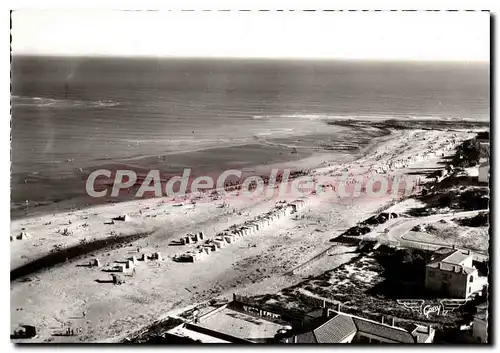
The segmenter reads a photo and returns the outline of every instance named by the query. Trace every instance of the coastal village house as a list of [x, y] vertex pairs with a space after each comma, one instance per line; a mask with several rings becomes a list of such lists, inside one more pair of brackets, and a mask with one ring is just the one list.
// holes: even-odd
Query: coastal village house
[[434, 255], [430, 262], [426, 266], [425, 286], [428, 291], [438, 293], [443, 296], [449, 297], [466, 299], [474, 292], [476, 287], [474, 282], [478, 280], [478, 270], [472, 265], [473, 257], [468, 251], [455, 250], [452, 250]]
[[329, 344], [334, 343], [410, 343], [432, 343], [435, 335], [435, 330], [430, 326], [425, 326], [413, 324], [408, 324], [406, 328], [394, 326], [394, 319], [389, 323], [379, 322], [340, 312], [323, 308], [312, 312], [306, 315], [305, 326], [310, 328], [301, 333], [281, 339], [283, 343], [302, 343], [306, 344], [323, 343]]

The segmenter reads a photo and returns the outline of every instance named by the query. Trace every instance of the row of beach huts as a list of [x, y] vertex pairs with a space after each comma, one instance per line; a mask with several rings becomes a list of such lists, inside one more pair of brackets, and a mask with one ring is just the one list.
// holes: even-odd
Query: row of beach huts
[[200, 232], [196, 234], [189, 234], [185, 237], [180, 239], [182, 244], [189, 244], [204, 241], [199, 245], [194, 249], [175, 256], [173, 261], [182, 262], [196, 262], [209, 255], [213, 252], [217, 252], [229, 245], [234, 243], [239, 239], [256, 233], [275, 222], [303, 209], [310, 202], [305, 197], [291, 202], [281, 202], [268, 212], [258, 216], [251, 220], [238, 225], [234, 225], [217, 234], [214, 239], [205, 239], [204, 233]]

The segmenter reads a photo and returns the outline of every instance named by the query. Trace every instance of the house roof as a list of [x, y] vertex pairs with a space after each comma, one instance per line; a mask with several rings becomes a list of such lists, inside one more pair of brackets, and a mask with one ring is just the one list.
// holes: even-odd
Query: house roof
[[330, 319], [325, 319], [325, 317], [318, 317], [318, 315], [323, 315], [323, 310], [321, 309], [305, 314], [308, 316], [314, 318], [313, 323], [316, 323], [316, 328], [298, 335], [297, 336], [297, 343], [340, 343], [349, 336], [357, 332], [357, 329], [351, 317], [346, 315], [338, 314]]
[[475, 315], [475, 319], [486, 321], [488, 314], [488, 310], [487, 303], [486, 303], [479, 305], [477, 308], [477, 312]]
[[354, 322], [359, 332], [366, 333], [374, 335], [391, 340], [401, 343], [415, 343], [415, 340], [412, 334], [401, 328], [390, 326], [385, 324], [379, 323], [361, 318], [353, 317]]
[[477, 271], [477, 269], [476, 268], [466, 267], [464, 266], [462, 267], [465, 273], [470, 274], [471, 274]]
[[437, 262], [429, 264], [428, 263], [427, 267], [434, 268], [438, 268], [444, 271], [451, 272], [459, 273], [463, 272], [467, 274], [471, 274], [478, 270], [477, 269], [460, 265], [455, 265], [444, 262]]
[[467, 267], [463, 266], [463, 263], [473, 255], [468, 254], [464, 254], [461, 250], [453, 250], [448, 252], [444, 253], [437, 254], [431, 262], [426, 266], [432, 268], [439, 268], [445, 271], [454, 272], [458, 273], [463, 272], [470, 274], [477, 270], [475, 268]]
[[337, 315], [313, 331], [315, 336], [318, 343], [339, 343], [352, 334], [356, 333], [357, 329], [352, 317], [345, 315], [337, 314]]
[[414, 328], [411, 332], [414, 337], [416, 337], [417, 344], [418, 343], [426, 343], [426, 341], [428, 338], [430, 334], [428, 330], [430, 328], [419, 325], [413, 324]]
[[428, 264], [430, 265], [435, 263], [442, 262], [453, 265], [460, 265], [470, 257], [473, 255], [468, 254], [464, 254], [462, 251], [458, 250], [453, 250], [446, 253], [441, 253], [434, 257], [434, 259]]
[[456, 264], [460, 265], [472, 255], [468, 254], [465, 254], [458, 250], [457, 250], [453, 252], [448, 256], [441, 261], [444, 262], [451, 264]]

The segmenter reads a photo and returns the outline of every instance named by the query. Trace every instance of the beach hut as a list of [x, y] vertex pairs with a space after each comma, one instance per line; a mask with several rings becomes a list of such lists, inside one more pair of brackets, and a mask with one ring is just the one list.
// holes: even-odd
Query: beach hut
[[215, 243], [216, 247], [220, 249], [224, 247], [225, 243], [224, 245], [224, 241], [218, 240], [214, 240], [214, 245]]
[[133, 261], [129, 259], [130, 260], [127, 260], [126, 264], [126, 268], [129, 269], [133, 269], [135, 266]]
[[140, 260], [144, 262], [147, 262], [148, 260], [148, 255], [144, 253], [141, 255], [141, 259]]
[[153, 258], [158, 261], [162, 261], [162, 257], [160, 252], [156, 252], [153, 254]]

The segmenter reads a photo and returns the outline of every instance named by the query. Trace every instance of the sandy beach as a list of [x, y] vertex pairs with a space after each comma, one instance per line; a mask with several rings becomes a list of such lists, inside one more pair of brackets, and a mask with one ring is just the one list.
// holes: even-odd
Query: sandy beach
[[[11, 241], [11, 327], [27, 323], [38, 328], [38, 336], [32, 342], [117, 342], [166, 315], [171, 311], [220, 296], [229, 296], [234, 292], [254, 295], [274, 292], [299, 281], [306, 275], [317, 274], [336, 267], [349, 260], [351, 248], [343, 246], [325, 260], [319, 261], [300, 275], [290, 276], [289, 271], [332, 245], [330, 240], [392, 201], [391, 195], [375, 198], [360, 197], [341, 201], [336, 194], [325, 193], [321, 195], [310, 195], [308, 205], [295, 215], [281, 219], [262, 230], [235, 243], [195, 263], [182, 263], [171, 261], [174, 256], [183, 252], [187, 246], [176, 246], [171, 243], [187, 234], [203, 231], [207, 238], [212, 238], [220, 231], [234, 224], [240, 224], [272, 209], [278, 200], [274, 198], [260, 199], [251, 202], [246, 198], [210, 200], [208, 196], [192, 205], [189, 198], [179, 206], [166, 199], [149, 199], [97, 206], [77, 211], [13, 220], [11, 226], [11, 238], [25, 231], [30, 238]], [[335, 161], [319, 162], [312, 175], [335, 175], [346, 169], [354, 175], [362, 175], [391, 166], [387, 172], [417, 172], [436, 165], [442, 157], [438, 152], [419, 162], [410, 163], [410, 157], [458, 144], [473, 135], [466, 131], [416, 130], [393, 130], [391, 134], [374, 140], [360, 155], [340, 163]], [[128, 277], [125, 284], [118, 286], [108, 283], [111, 274], [85, 265], [93, 258], [98, 258], [104, 268], [136, 254], [161, 252], [164, 261], [139, 262], [133, 277]], [[57, 336], [66, 327], [82, 328], [79, 336]], [[129, 218], [124, 222], [116, 221], [110, 225], [112, 217], [126, 214]], [[314, 163], [310, 158], [308, 168]]]

